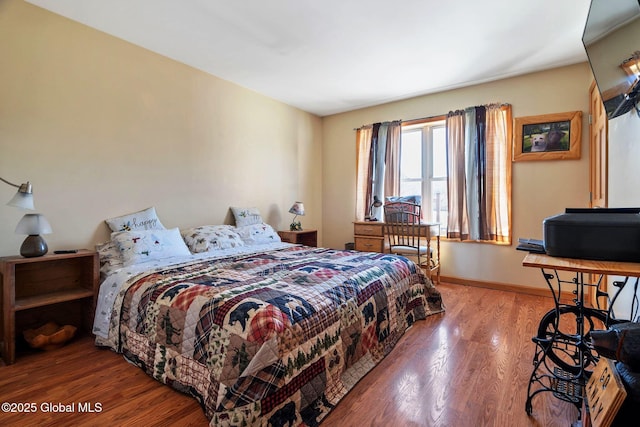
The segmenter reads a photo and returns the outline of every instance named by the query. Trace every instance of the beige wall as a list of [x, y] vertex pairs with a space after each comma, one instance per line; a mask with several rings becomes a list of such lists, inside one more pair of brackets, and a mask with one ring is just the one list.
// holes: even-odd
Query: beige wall
[[[46, 214], [54, 233], [45, 237], [51, 249], [87, 247], [109, 238], [104, 219], [155, 205], [162, 222], [168, 227], [232, 223], [229, 206], [257, 206], [271, 226], [287, 228], [292, 216], [287, 212], [294, 200], [303, 200], [308, 213], [301, 221], [308, 228], [321, 226], [321, 118], [286, 105], [18, 0], [0, 0], [0, 176], [17, 183], [29, 180], [33, 183], [37, 211]], [[15, 235], [14, 227], [24, 213], [5, 204], [16, 191], [0, 183], [0, 255], [16, 254], [24, 236]]]
[[[51, 248], [88, 247], [109, 237], [103, 219], [155, 205], [162, 221], [169, 227], [231, 222], [228, 207], [234, 205], [259, 207], [269, 224], [285, 229], [291, 218], [287, 211], [293, 200], [304, 200], [308, 215], [302, 218], [305, 228], [319, 228], [323, 246], [340, 248], [353, 238], [355, 163], [355, 127], [378, 121], [413, 118], [443, 114], [452, 109], [498, 101], [513, 104], [513, 117], [588, 109], [588, 87], [591, 77], [587, 63], [331, 116], [319, 118], [17, 0], [0, 0], [0, 176], [18, 183], [29, 179], [34, 184], [37, 210], [48, 217], [55, 232], [46, 237]], [[568, 207], [588, 205], [588, 167], [587, 124], [584, 120], [581, 160], [514, 163], [513, 232], [516, 237], [541, 237], [541, 220]], [[523, 253], [511, 248], [482, 244], [445, 242], [443, 274], [475, 280], [543, 287], [538, 272], [520, 267]], [[23, 212], [0, 204], [0, 255], [15, 254], [24, 237], [12, 233]], [[15, 191], [0, 184], [0, 200], [8, 200]]]
[[[586, 117], [589, 109], [588, 90], [592, 78], [587, 63], [576, 65], [475, 86], [411, 99], [323, 118], [323, 225], [325, 245], [338, 248], [353, 240], [353, 228], [351, 222], [354, 218], [355, 180], [355, 127], [384, 120], [410, 119], [445, 114], [449, 111], [492, 102], [504, 102], [512, 104], [514, 117], [573, 111], [584, 111], [581, 160], [518, 162], [513, 164], [513, 192], [512, 205], [514, 242], [519, 237], [542, 238], [542, 219], [564, 211], [565, 207], [587, 207], [589, 202], [588, 149], [588, 127]], [[443, 275], [480, 281], [538, 287], [545, 287], [540, 272], [520, 266], [524, 253], [515, 250], [515, 246], [502, 246], [474, 243], [445, 242], [442, 247]]]

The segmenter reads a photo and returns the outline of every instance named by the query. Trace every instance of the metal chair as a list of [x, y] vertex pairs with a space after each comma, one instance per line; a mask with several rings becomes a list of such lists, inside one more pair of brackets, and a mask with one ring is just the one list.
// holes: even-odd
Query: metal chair
[[[427, 271], [430, 278], [433, 271], [437, 266], [432, 257], [432, 249], [429, 243], [429, 232], [428, 228], [421, 224], [421, 206], [417, 204], [405, 202], [393, 202], [384, 204], [384, 212], [385, 218], [384, 222], [385, 234], [387, 236], [389, 247], [389, 251], [394, 254], [415, 258], [418, 266]], [[422, 245], [423, 241], [428, 245]]]

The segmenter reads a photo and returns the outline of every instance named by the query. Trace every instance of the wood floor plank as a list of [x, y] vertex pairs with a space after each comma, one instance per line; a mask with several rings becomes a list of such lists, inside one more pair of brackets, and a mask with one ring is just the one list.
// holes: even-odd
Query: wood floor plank
[[[402, 338], [394, 350], [371, 373], [361, 380], [324, 421], [321, 426], [491, 426], [566, 427], [577, 419], [578, 413], [574, 406], [556, 399], [549, 393], [541, 393], [533, 399], [533, 417], [525, 414], [526, 393], [535, 348], [531, 338], [537, 331], [539, 319], [553, 306], [551, 298], [459, 285], [441, 284], [441, 289], [447, 312], [416, 323]], [[0, 413], [0, 426], [40, 425], [44, 426], [147, 425], [172, 425], [207, 426], [207, 421], [197, 401], [157, 382], [110, 350], [96, 348], [89, 337], [83, 337], [55, 351], [20, 355], [13, 366], [0, 367], [0, 402], [36, 403], [36, 413]], [[75, 404], [75, 411], [70, 413], [44, 412], [48, 403]], [[99, 413], [78, 412], [78, 403], [102, 405]]]

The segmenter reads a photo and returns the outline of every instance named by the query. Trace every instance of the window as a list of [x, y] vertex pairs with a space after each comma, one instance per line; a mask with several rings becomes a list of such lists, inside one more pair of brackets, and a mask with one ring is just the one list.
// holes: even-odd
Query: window
[[403, 124], [400, 151], [400, 196], [421, 195], [422, 199], [423, 221], [440, 223], [440, 235], [446, 235], [447, 223], [447, 165], [445, 119], [411, 124]]
[[357, 157], [356, 192], [356, 220], [363, 220], [370, 215], [379, 218], [381, 208], [375, 207], [374, 200], [384, 201], [389, 196], [421, 196], [423, 221], [439, 223], [442, 236], [461, 241], [486, 242], [500, 244], [511, 244], [511, 154], [512, 118], [510, 104], [488, 104], [449, 112], [446, 116], [400, 123], [400, 121], [376, 123], [358, 128], [356, 136]]

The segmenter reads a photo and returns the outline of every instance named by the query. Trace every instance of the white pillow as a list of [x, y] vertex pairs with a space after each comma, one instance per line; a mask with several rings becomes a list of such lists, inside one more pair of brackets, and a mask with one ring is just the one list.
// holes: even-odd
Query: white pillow
[[234, 216], [237, 227], [242, 227], [254, 224], [259, 224], [264, 222], [258, 209], [254, 207], [248, 208], [230, 207]]
[[244, 246], [244, 242], [236, 232], [234, 227], [230, 225], [207, 225], [187, 229], [181, 231], [182, 236], [188, 247], [192, 253], [198, 253]]
[[145, 230], [126, 232], [116, 232], [112, 233], [111, 237], [118, 247], [121, 253], [124, 265], [131, 265], [151, 260], [167, 258], [175, 256], [189, 256], [191, 254], [180, 234], [178, 228], [163, 230]]
[[113, 270], [124, 266], [124, 263], [121, 252], [115, 242], [110, 241], [100, 244], [96, 244], [95, 248], [99, 255], [100, 269], [101, 276], [103, 277], [109, 274]]
[[268, 224], [264, 223], [259, 223], [235, 229], [246, 245], [266, 244], [267, 243], [281, 242], [281, 238], [273, 228]]
[[165, 229], [165, 228], [157, 216], [155, 207], [150, 207], [150, 208], [125, 215], [108, 219], [105, 221], [113, 232], [142, 230], [161, 229]]

